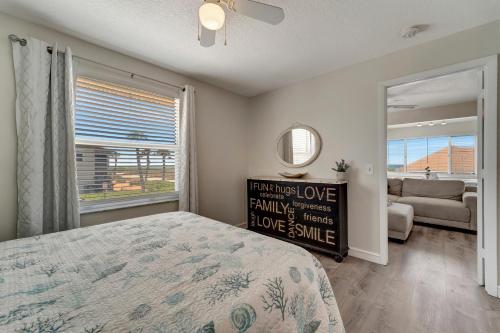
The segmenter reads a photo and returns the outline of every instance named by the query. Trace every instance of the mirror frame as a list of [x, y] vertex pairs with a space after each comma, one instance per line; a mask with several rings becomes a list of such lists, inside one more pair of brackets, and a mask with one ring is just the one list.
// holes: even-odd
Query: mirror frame
[[[322, 142], [321, 138], [319, 134], [315, 129], [310, 126], [298, 123], [294, 123], [294, 124], [280, 133], [276, 141], [275, 148], [275, 153], [276, 157], [281, 164], [289, 168], [301, 168], [309, 165], [313, 163], [318, 157], [322, 149]], [[311, 132], [316, 140], [317, 148], [315, 152], [309, 160], [300, 164], [295, 164], [289, 163], [283, 160], [279, 154], [279, 146], [281, 138], [287, 133], [294, 129], [305, 129]]]

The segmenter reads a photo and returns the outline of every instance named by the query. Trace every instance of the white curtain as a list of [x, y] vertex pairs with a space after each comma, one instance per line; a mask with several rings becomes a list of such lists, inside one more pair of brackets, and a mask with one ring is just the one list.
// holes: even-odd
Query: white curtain
[[67, 48], [65, 54], [57, 54], [57, 45], [52, 45], [54, 51], [51, 55], [47, 50], [48, 43], [30, 37], [25, 46], [12, 42], [16, 84], [16, 119], [18, 148], [17, 171], [18, 195], [18, 214], [17, 237], [26, 237], [75, 228], [79, 227], [80, 223], [78, 195], [77, 191], [74, 138], [74, 102], [72, 61], [71, 50]]
[[194, 88], [190, 86], [186, 86], [184, 90], [181, 110], [180, 115], [180, 140], [179, 169], [179, 210], [186, 211], [194, 213], [198, 213], [198, 191], [197, 168], [196, 145], [195, 112], [195, 95]]

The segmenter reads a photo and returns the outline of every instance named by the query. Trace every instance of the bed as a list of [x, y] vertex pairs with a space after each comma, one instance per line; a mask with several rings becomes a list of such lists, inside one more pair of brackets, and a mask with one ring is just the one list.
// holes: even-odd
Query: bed
[[83, 333], [116, 332], [156, 333], [249, 332], [345, 332], [330, 283], [319, 261], [308, 252], [296, 246], [190, 213], [176, 212], [122, 221], [57, 233], [0, 243], [0, 332], [79, 332]]

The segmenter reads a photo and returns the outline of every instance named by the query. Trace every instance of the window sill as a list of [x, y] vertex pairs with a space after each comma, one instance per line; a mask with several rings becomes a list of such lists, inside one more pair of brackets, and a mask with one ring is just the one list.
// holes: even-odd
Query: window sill
[[155, 196], [143, 198], [136, 198], [128, 200], [122, 200], [110, 201], [98, 203], [90, 204], [92, 203], [80, 203], [80, 215], [109, 211], [123, 209], [132, 208], [136, 207], [169, 202], [174, 202], [179, 200], [179, 194], [177, 192], [173, 193], [159, 196]]
[[[438, 177], [442, 177], [443, 179], [450, 178], [474, 179], [478, 178], [477, 174], [469, 173], [456, 173], [436, 172], [432, 172], [432, 174], [436, 174]], [[420, 176], [425, 177], [425, 172], [403, 172], [387, 171], [387, 174], [393, 176]]]

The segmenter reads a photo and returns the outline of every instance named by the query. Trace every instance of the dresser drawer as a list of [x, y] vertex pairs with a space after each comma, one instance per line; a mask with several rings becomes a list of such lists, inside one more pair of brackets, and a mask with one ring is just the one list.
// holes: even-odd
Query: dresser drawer
[[337, 261], [341, 261], [348, 251], [347, 238], [347, 183], [329, 183], [325, 181], [316, 181], [306, 182], [302, 180], [298, 181], [263, 179], [247, 179], [248, 214], [248, 229], [287, 241], [317, 251], [334, 256]]

